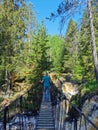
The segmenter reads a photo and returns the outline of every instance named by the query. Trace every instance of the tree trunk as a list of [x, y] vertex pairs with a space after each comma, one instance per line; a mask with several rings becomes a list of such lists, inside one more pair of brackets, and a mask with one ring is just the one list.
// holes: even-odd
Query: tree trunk
[[91, 39], [92, 51], [93, 59], [94, 67], [96, 80], [98, 81], [98, 61], [97, 52], [95, 40], [94, 28], [93, 23], [92, 11], [91, 4], [91, 0], [88, 0], [88, 7], [89, 19], [90, 25]]

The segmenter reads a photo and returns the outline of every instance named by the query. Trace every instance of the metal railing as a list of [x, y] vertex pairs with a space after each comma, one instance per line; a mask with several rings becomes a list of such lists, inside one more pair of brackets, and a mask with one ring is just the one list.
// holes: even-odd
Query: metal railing
[[30, 93], [31, 89], [29, 90], [12, 102], [7, 106], [0, 111], [0, 130], [12, 130], [12, 127], [16, 127], [17, 126], [19, 130], [31, 130], [31, 129], [33, 130], [35, 126], [34, 127], [35, 123], [36, 122], [32, 122], [34, 116], [32, 110], [33, 104], [31, 99], [33, 98], [31, 97], [32, 98], [28, 98], [29, 96], [33, 96], [31, 92]]
[[64, 105], [66, 100], [69, 101], [68, 99], [64, 98], [60, 100], [57, 100], [56, 104], [53, 106], [54, 117], [55, 121], [55, 129], [58, 130], [98, 130], [98, 126], [96, 126], [88, 117], [87, 118], [85, 114], [74, 105], [70, 102], [70, 106], [73, 111], [74, 112], [70, 114], [72, 115], [66, 115]]
[[[32, 123], [33, 122], [29, 120], [32, 120], [31, 117], [29, 117], [34, 113], [30, 113], [30, 112], [32, 109], [33, 105], [32, 98], [28, 98], [29, 96], [33, 96], [30, 89], [26, 93], [17, 98], [17, 99], [7, 106], [2, 110], [0, 112], [0, 130], [12, 130], [12, 127], [15, 127], [17, 125], [19, 128], [19, 130], [33, 130], [35, 128], [36, 124], [36, 122]], [[66, 100], [69, 101], [68, 99], [64, 98], [63, 98], [59, 100], [57, 99], [55, 103], [54, 102], [53, 110], [55, 122], [55, 129], [58, 130], [98, 130], [98, 128], [89, 118], [85, 116], [86, 115], [70, 102], [70, 106], [73, 111], [76, 112], [75, 114], [73, 113], [72, 112], [70, 116], [65, 114], [65, 107], [64, 105]], [[29, 115], [31, 115], [30, 116], [26, 116]], [[16, 120], [17, 117], [17, 122]], [[29, 121], [26, 120], [28, 119]]]

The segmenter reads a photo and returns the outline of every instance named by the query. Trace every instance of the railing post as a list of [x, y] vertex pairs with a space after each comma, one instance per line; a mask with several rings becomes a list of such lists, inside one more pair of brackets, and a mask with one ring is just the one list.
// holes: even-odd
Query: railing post
[[22, 95], [20, 98], [20, 111], [22, 114]]
[[77, 119], [75, 119], [75, 130], [77, 130]]
[[6, 130], [7, 119], [7, 115], [8, 107], [9, 106], [5, 107], [4, 112], [3, 122], [3, 126], [4, 130]]
[[23, 96], [20, 96], [20, 112], [22, 116], [21, 119], [22, 117], [21, 121], [20, 130], [23, 130], [24, 125], [23, 118], [24, 118], [22, 114], [23, 112], [23, 103], [22, 105]]
[[85, 130], [87, 130], [87, 123], [85, 118], [84, 117], [85, 126]]

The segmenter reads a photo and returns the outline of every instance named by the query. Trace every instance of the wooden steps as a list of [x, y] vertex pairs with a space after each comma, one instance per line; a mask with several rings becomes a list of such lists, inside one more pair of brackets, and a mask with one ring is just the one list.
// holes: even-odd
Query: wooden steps
[[37, 118], [36, 130], [55, 130], [55, 126], [54, 122], [52, 109], [51, 102], [46, 102], [42, 101], [42, 102], [39, 115]]

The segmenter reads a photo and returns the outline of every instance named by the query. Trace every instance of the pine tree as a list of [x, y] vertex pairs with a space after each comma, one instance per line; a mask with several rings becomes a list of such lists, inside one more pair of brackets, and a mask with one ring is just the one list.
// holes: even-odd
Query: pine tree
[[71, 19], [69, 22], [66, 35], [65, 38], [65, 45], [64, 54], [64, 58], [63, 62], [64, 70], [65, 72], [70, 73], [71, 72], [72, 73], [75, 66], [76, 66], [76, 62], [78, 57], [77, 53], [78, 55], [78, 41], [76, 39], [78, 30], [76, 22], [75, 22]]
[[52, 71], [55, 71], [60, 72], [62, 69], [61, 65], [62, 67], [62, 52], [63, 48], [64, 38], [60, 37], [56, 35], [52, 36], [48, 36], [49, 43], [48, 41], [48, 43], [50, 47], [49, 51], [50, 57], [51, 62], [52, 60]]
[[88, 10], [89, 18], [90, 28], [91, 40], [92, 52], [93, 60], [95, 75], [97, 81], [98, 79], [98, 60], [97, 51], [95, 39], [95, 33], [94, 29], [93, 16], [91, 2], [91, 0], [89, 0], [87, 1], [88, 5]]
[[23, 68], [24, 62], [23, 56], [21, 54], [23, 53], [24, 47], [24, 43], [26, 42], [27, 36], [26, 32], [27, 28], [27, 22], [26, 22], [28, 18], [28, 12], [30, 11], [26, 4], [24, 0], [6, 0], [2, 0], [0, 3], [1, 10], [0, 19], [0, 25], [1, 29], [0, 36], [0, 48], [1, 54], [0, 52], [1, 61], [0, 65], [2, 68], [2, 70], [5, 74], [5, 79], [7, 82], [7, 90], [8, 92], [11, 86], [11, 74], [12, 72], [19, 73], [19, 72], [21, 69], [19, 68]]
[[34, 73], [37, 77], [38, 78], [41, 76], [43, 71], [51, 70], [50, 69], [50, 64], [51, 66], [50, 59], [48, 51], [49, 47], [47, 43], [48, 42], [46, 30], [42, 22], [42, 25], [39, 25], [38, 29], [35, 36], [34, 36], [32, 44], [32, 59], [34, 62], [33, 61], [34, 67], [34, 72], [36, 73]]
[[82, 74], [81, 72], [82, 76], [82, 80], [86, 80], [95, 78], [94, 77], [94, 74], [93, 69], [94, 71], [93, 67], [92, 54], [90, 42], [90, 36], [89, 27], [89, 23], [88, 18], [87, 11], [85, 10], [82, 21], [82, 24], [80, 32], [80, 37], [79, 41], [80, 39], [79, 50], [79, 56], [80, 62], [82, 69]]

